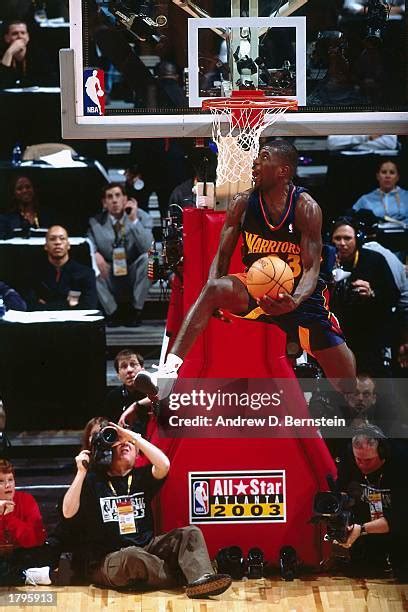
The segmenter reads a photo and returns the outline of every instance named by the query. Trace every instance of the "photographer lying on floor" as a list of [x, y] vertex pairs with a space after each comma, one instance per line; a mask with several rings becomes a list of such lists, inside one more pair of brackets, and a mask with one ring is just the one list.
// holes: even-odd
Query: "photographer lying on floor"
[[350, 549], [350, 555], [353, 568], [361, 575], [366, 576], [384, 572], [389, 558], [395, 578], [401, 582], [408, 582], [408, 562], [407, 558], [408, 530], [406, 515], [408, 504], [408, 486], [406, 476], [406, 441], [388, 440], [380, 429], [372, 424], [357, 429], [352, 439], [351, 445], [343, 460], [339, 463], [337, 484], [340, 491], [347, 491], [355, 501], [351, 508], [354, 522], [348, 529], [349, 533], [348, 538], [341, 546]]
[[[179, 528], [155, 537], [151, 504], [152, 499], [160, 488], [169, 470], [169, 461], [162, 451], [136, 433], [111, 424], [94, 435], [92, 440], [91, 451], [82, 450], [76, 458], [77, 474], [63, 500], [63, 514], [66, 519], [74, 519], [74, 531], [79, 547], [76, 553], [84, 564], [86, 576], [93, 583], [110, 588], [131, 587], [138, 589], [162, 589], [187, 583], [186, 593], [189, 598], [206, 597], [224, 592], [231, 584], [230, 575], [214, 574], [202, 532], [195, 526]], [[135, 468], [135, 461], [139, 450], [143, 452], [152, 465]], [[98, 452], [97, 462], [93, 450], [96, 445]]]

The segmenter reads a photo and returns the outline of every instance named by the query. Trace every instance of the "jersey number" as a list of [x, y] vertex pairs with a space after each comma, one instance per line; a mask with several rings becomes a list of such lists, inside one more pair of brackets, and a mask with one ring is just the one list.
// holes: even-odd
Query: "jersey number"
[[301, 274], [302, 270], [300, 263], [300, 257], [299, 255], [289, 254], [287, 258], [287, 263], [291, 269], [293, 273], [294, 278], [296, 278]]

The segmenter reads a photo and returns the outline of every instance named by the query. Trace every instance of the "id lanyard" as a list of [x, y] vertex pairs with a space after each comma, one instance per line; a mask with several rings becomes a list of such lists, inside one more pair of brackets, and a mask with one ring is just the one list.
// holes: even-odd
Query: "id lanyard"
[[[116, 501], [116, 505], [118, 514], [118, 518], [119, 530], [121, 535], [133, 534], [137, 532], [137, 528], [134, 516], [132, 503], [129, 497], [126, 499]], [[127, 496], [129, 496], [133, 480], [133, 474], [129, 474], [127, 482]], [[109, 479], [108, 485], [116, 497], [118, 497], [117, 493], [111, 481]]]
[[[128, 274], [126, 251], [124, 246], [125, 242], [125, 230], [124, 223], [117, 221], [114, 225], [115, 236], [115, 240], [113, 246], [112, 262], [113, 264], [113, 276], [124, 276]], [[117, 224], [120, 224], [120, 228], [117, 227]]]
[[375, 488], [368, 480], [367, 476], [365, 476], [366, 483], [367, 489], [367, 499], [368, 501], [371, 519], [372, 521], [383, 517], [383, 510], [382, 497], [380, 488], [382, 477], [381, 473], [379, 477], [378, 483]]

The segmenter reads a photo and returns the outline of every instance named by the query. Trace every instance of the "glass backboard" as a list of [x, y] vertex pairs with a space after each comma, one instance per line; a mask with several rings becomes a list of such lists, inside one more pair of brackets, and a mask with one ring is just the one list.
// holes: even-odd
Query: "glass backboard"
[[211, 114], [201, 108], [202, 101], [209, 97], [228, 97], [233, 89], [262, 89], [266, 95], [296, 97], [299, 103], [299, 112], [283, 114], [272, 130], [275, 135], [314, 135], [364, 133], [408, 133], [408, 39], [405, 35], [405, 2], [401, 0], [364, 0], [352, 2], [333, 0], [201, 0], [71, 0], [71, 51], [61, 51], [63, 129], [65, 138], [75, 138], [211, 136]]

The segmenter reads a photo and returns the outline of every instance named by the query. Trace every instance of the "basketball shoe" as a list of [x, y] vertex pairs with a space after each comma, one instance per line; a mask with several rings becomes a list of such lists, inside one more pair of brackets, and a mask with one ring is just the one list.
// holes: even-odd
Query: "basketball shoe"
[[152, 365], [158, 370], [155, 372], [149, 372], [146, 370], [139, 371], [134, 380], [133, 385], [134, 389], [146, 394], [149, 398], [154, 399], [162, 400], [168, 397], [172, 391], [178, 376], [178, 370], [184, 361], [176, 355], [169, 353], [165, 363], [160, 366]]

